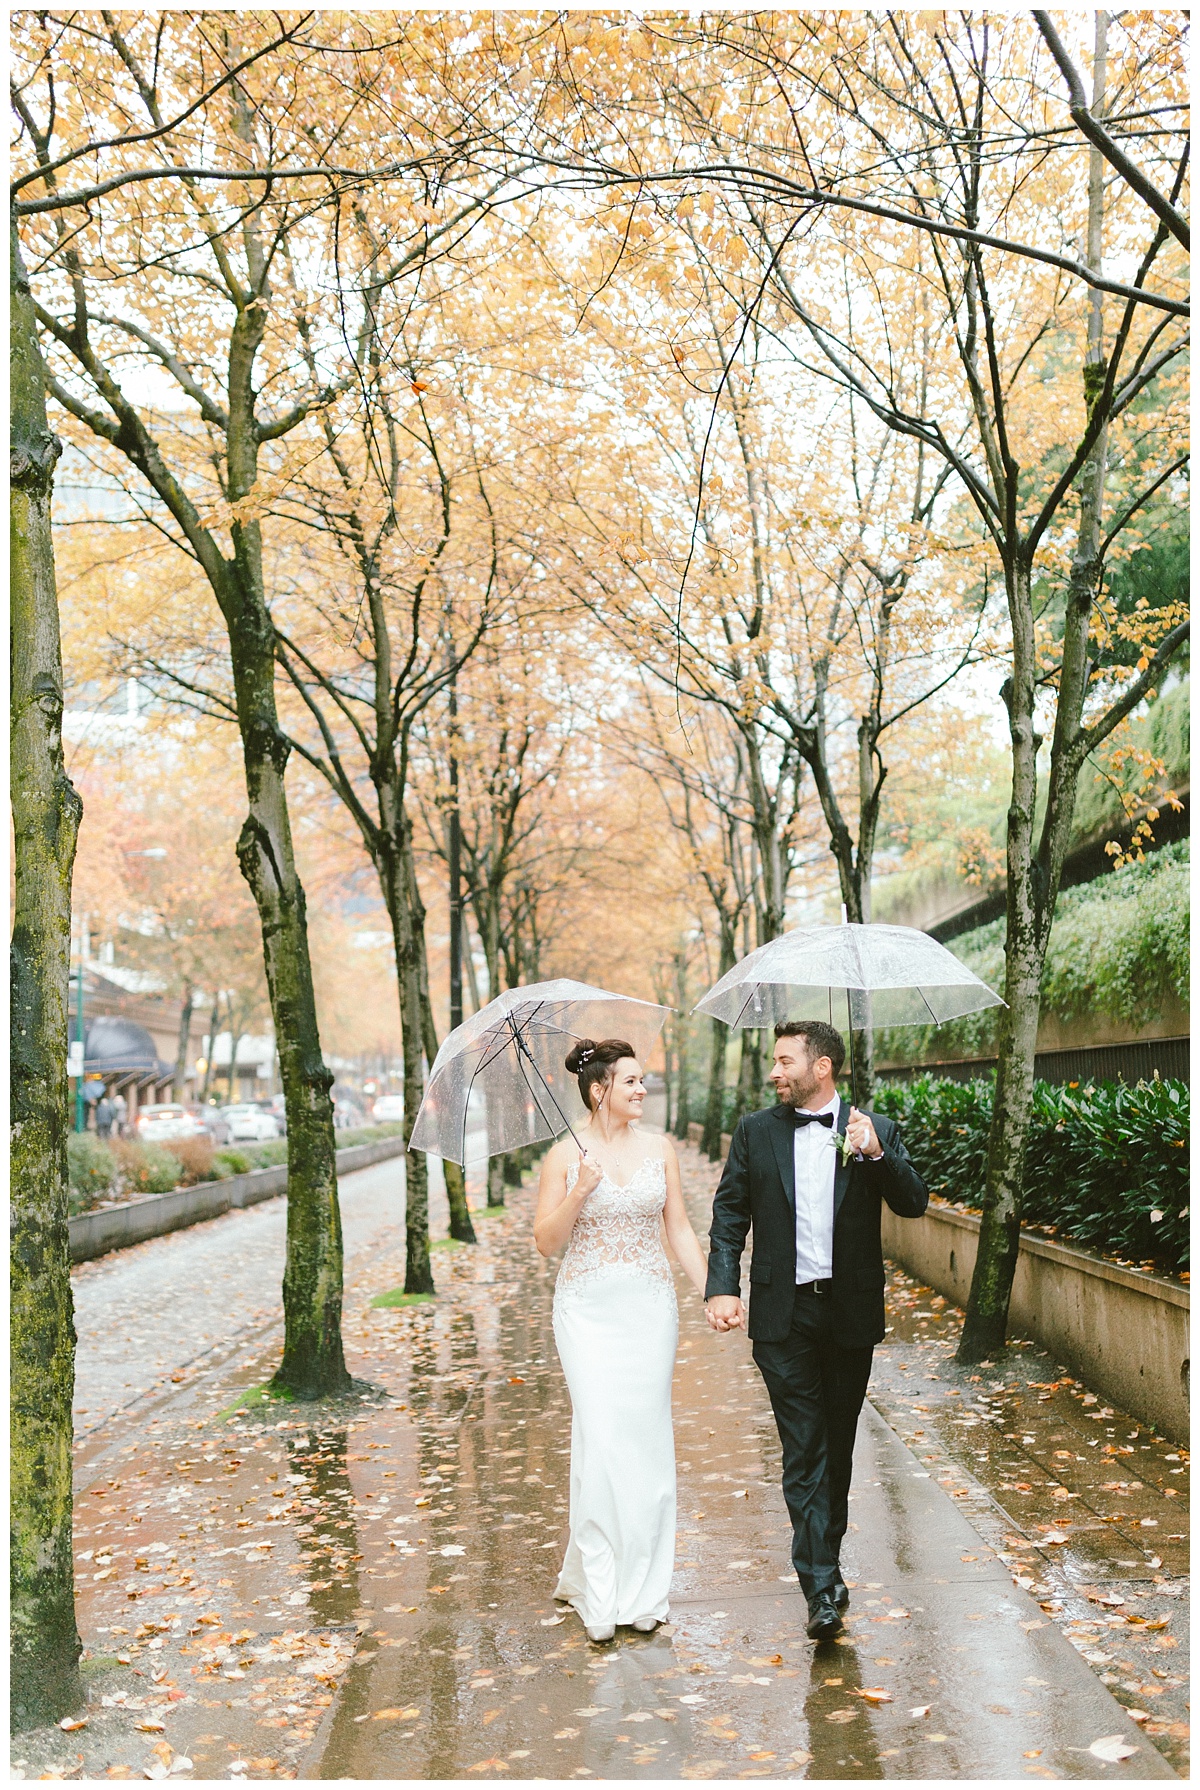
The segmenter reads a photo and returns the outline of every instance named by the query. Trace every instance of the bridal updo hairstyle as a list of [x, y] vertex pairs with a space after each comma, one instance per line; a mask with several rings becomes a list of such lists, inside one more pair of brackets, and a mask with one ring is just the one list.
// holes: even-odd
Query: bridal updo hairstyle
[[[582, 1039], [571, 1049], [564, 1062], [568, 1072], [576, 1077], [581, 1099], [589, 1114], [594, 1112], [605, 1086], [611, 1081], [615, 1065], [622, 1060], [636, 1057], [636, 1052], [628, 1041], [617, 1039], [593, 1040]], [[592, 1088], [600, 1088], [600, 1093], [594, 1101], [592, 1097]]]

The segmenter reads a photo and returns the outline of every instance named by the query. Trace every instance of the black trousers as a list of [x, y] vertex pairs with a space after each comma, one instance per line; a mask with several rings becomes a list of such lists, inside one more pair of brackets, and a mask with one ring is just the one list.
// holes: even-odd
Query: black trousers
[[848, 1499], [856, 1428], [870, 1373], [873, 1348], [844, 1348], [832, 1338], [832, 1313], [828, 1298], [797, 1292], [790, 1334], [780, 1341], [755, 1341], [752, 1352], [770, 1396], [783, 1453], [783, 1489], [793, 1528], [792, 1558], [800, 1583], [808, 1600], [834, 1585], [840, 1577], [839, 1554], [848, 1524]]

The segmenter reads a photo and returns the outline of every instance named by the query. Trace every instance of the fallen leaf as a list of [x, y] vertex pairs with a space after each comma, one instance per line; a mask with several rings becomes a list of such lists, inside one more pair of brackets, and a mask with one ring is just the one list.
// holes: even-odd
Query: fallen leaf
[[928, 1715], [932, 1706], [930, 1705], [912, 1707], [909, 1712], [910, 1716], [914, 1718], [920, 1718]]
[[554, 1732], [554, 1739], [572, 1739], [578, 1737], [581, 1731], [577, 1728], [569, 1727]]
[[893, 1694], [883, 1688], [864, 1688], [857, 1693], [865, 1700], [874, 1704], [882, 1704], [894, 1701]]
[[386, 1708], [375, 1713], [373, 1719], [380, 1720], [403, 1720], [416, 1719], [421, 1713], [419, 1707], [410, 1707], [408, 1708]]
[[59, 1721], [58, 1725], [62, 1731], [70, 1733], [78, 1731], [87, 1727], [87, 1716], [77, 1718], [64, 1718]]
[[147, 1718], [134, 1724], [138, 1731], [153, 1733], [165, 1733], [165, 1723], [153, 1718]]
[[[510, 1384], [515, 1385], [524, 1384], [525, 1382], [523, 1378], [518, 1376], [510, 1376], [508, 1382]], [[475, 1766], [471, 1769], [477, 1769]]]
[[828, 1712], [825, 1719], [832, 1723], [845, 1724], [855, 1719], [856, 1712], [852, 1709], [844, 1708]]
[[1118, 1763], [1131, 1756], [1139, 1750], [1136, 1746], [1130, 1744], [1119, 1734], [1096, 1739], [1086, 1750], [1091, 1755], [1107, 1763]]
[[565, 1622], [565, 1616], [561, 1614], [557, 1614], [548, 1618], [540, 1619], [540, 1626], [556, 1626]]
[[498, 1708], [486, 1711], [482, 1717], [482, 1725], [488, 1725], [503, 1712]]

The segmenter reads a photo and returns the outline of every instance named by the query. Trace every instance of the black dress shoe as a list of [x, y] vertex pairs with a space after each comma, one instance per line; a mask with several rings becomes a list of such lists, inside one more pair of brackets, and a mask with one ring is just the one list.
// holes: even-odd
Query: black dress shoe
[[844, 1582], [839, 1579], [832, 1588], [832, 1595], [835, 1608], [840, 1612], [845, 1611], [849, 1604], [850, 1598], [849, 1590]]
[[835, 1601], [833, 1589], [819, 1592], [813, 1599], [809, 1607], [809, 1618], [806, 1631], [809, 1638], [818, 1641], [831, 1639], [843, 1631], [843, 1622]]

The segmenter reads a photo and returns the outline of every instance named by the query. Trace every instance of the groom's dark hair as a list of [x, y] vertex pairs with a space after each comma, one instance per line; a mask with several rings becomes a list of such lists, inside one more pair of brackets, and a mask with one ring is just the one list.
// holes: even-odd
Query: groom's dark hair
[[837, 1078], [845, 1062], [846, 1050], [844, 1039], [838, 1030], [827, 1022], [816, 1020], [779, 1021], [774, 1028], [774, 1037], [803, 1037], [811, 1061], [823, 1056], [830, 1058], [833, 1077]]

